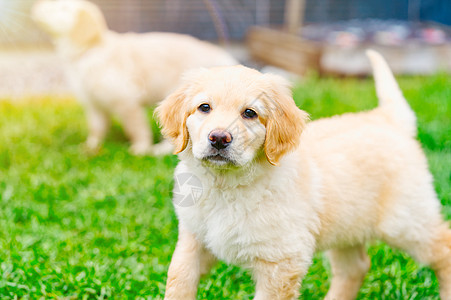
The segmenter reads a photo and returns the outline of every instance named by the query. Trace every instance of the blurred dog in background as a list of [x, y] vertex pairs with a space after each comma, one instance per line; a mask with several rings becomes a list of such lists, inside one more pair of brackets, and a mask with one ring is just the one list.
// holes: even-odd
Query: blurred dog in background
[[164, 99], [178, 84], [181, 74], [186, 70], [197, 67], [204, 67], [234, 65], [238, 62], [224, 50], [219, 47], [186, 35], [171, 33], [153, 33], [139, 34], [133, 33], [119, 34], [109, 30], [101, 10], [93, 3], [83, 0], [40, 0], [32, 8], [32, 17], [51, 37], [58, 53], [63, 58], [70, 85], [86, 110], [89, 129], [89, 134], [86, 143], [89, 150], [96, 150], [101, 146], [109, 126], [111, 116], [117, 117], [122, 124], [127, 135], [131, 140], [131, 152], [135, 154], [164, 154], [170, 152], [172, 148], [168, 142], [152, 146], [152, 135], [146, 115], [145, 107]]

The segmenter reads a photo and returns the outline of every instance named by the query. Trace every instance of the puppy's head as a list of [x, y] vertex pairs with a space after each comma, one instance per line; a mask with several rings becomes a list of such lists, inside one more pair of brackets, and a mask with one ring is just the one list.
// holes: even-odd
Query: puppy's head
[[84, 46], [99, 41], [103, 33], [107, 28], [105, 20], [103, 15], [99, 8], [93, 3], [83, 0], [40, 0], [32, 7], [32, 18], [37, 23], [54, 39], [65, 38], [71, 40], [74, 44]]
[[276, 165], [284, 154], [297, 147], [307, 117], [306, 113], [297, 108], [291, 96], [291, 92], [286, 81], [282, 78], [275, 75], [262, 74], [255, 70], [240, 66], [196, 70], [187, 73], [182, 85], [162, 102], [156, 111], [161, 123], [163, 133], [172, 140], [176, 147], [176, 153], [189, 150], [195, 158], [210, 166], [220, 168], [228, 166], [243, 166], [264, 155], [271, 164]]

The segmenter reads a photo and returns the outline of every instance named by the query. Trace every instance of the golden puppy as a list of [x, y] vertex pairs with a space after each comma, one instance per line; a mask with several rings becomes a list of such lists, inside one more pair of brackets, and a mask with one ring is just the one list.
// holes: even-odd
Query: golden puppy
[[374, 51], [368, 51], [374, 70], [380, 105], [371, 111], [354, 114], [348, 114], [306, 123], [307, 114], [296, 107], [286, 83], [280, 78], [240, 66], [205, 69], [187, 75], [184, 85], [164, 100], [157, 110], [165, 134], [172, 139], [181, 160], [175, 171], [176, 180], [187, 174], [199, 180], [203, 192], [191, 203], [174, 201], [179, 221], [179, 239], [169, 268], [165, 299], [195, 299], [199, 276], [207, 271], [216, 258], [249, 268], [256, 282], [256, 299], [293, 299], [298, 296], [300, 284], [310, 265], [315, 251], [329, 250], [333, 274], [331, 286], [326, 299], [354, 299], [371, 262], [365, 252], [365, 242], [380, 239], [407, 252], [419, 261], [430, 265], [435, 271], [440, 282], [442, 299], [451, 299], [451, 231], [440, 215], [440, 205], [433, 187], [425, 156], [416, 140], [416, 118], [398, 87], [392, 74], [382, 57]]
[[40, 0], [33, 8], [32, 16], [42, 28], [49, 33], [59, 54], [63, 58], [71, 85], [85, 108], [89, 125], [89, 135], [86, 145], [91, 149], [96, 149], [101, 145], [109, 125], [109, 119], [113, 115], [118, 117], [132, 142], [131, 151], [136, 154], [152, 153], [158, 154], [170, 151], [164, 143], [159, 147], [151, 148], [152, 136], [143, 106], [151, 105], [163, 99], [175, 88], [183, 71], [196, 67], [219, 66], [238, 64], [234, 58], [218, 47], [186, 35], [170, 33], [126, 34], [119, 34], [108, 30], [103, 14], [95, 4], [84, 0]]

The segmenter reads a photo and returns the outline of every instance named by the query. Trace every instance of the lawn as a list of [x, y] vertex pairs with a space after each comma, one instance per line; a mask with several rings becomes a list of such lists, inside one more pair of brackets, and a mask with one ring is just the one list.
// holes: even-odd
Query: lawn
[[[86, 126], [82, 109], [73, 99], [56, 99], [49, 98], [26, 100], [13, 103], [6, 101], [0, 103], [0, 299], [66, 298], [71, 299], [162, 299], [164, 292], [167, 268], [177, 239], [177, 222], [171, 203], [172, 174], [178, 158], [171, 156], [160, 158], [130, 156], [127, 151], [128, 143], [117, 124], [109, 135], [102, 151], [94, 156], [86, 154], [81, 144], [86, 136]], [[436, 190], [443, 205], [443, 214], [451, 220], [451, 79], [446, 73], [433, 76], [401, 78], [400, 84], [419, 119], [419, 138], [426, 152], [435, 181]], [[359, 294], [359, 299], [438, 299], [438, 284], [430, 268], [418, 264], [402, 252], [391, 249], [381, 242], [369, 247], [372, 265]], [[310, 113], [313, 119], [346, 112], [370, 109], [377, 104], [372, 80], [342, 79], [321, 79], [311, 76], [294, 87], [294, 96], [297, 104]], [[209, 276], [201, 280], [198, 299], [252, 299], [254, 288], [248, 272], [240, 268], [219, 263]], [[329, 287], [330, 267], [324, 254], [317, 254], [302, 287], [303, 299], [321, 299]]]

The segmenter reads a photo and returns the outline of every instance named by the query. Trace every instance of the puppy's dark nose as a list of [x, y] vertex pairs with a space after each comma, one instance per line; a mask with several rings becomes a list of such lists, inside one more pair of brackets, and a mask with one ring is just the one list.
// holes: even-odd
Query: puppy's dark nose
[[226, 148], [232, 141], [232, 135], [228, 132], [224, 130], [214, 130], [210, 132], [209, 137], [208, 136], [211, 145], [218, 150], [220, 150]]

